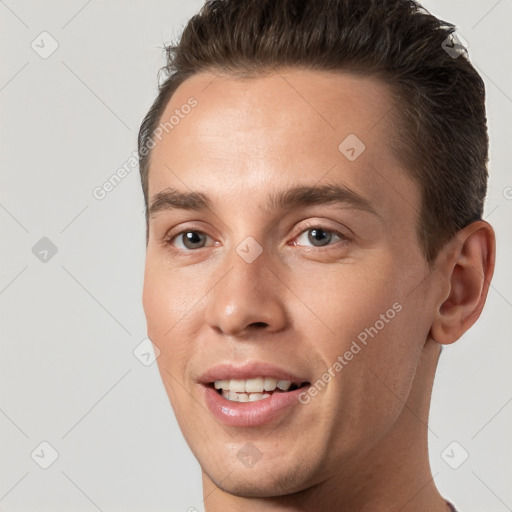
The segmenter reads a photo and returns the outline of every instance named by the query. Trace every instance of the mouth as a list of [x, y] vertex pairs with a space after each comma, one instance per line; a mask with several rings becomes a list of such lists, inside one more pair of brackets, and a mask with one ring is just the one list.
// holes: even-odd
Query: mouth
[[310, 383], [306, 381], [291, 382], [290, 380], [278, 379], [271, 377], [256, 377], [247, 379], [228, 379], [216, 380], [207, 384], [211, 388], [217, 391], [217, 393], [227, 400], [235, 402], [253, 402], [268, 399], [275, 393], [285, 393], [294, 391], [310, 385]]
[[207, 371], [197, 380], [203, 389], [202, 398], [208, 410], [219, 420], [223, 423], [231, 426], [244, 427], [256, 426], [269, 423], [289, 411], [293, 410], [295, 405], [299, 404], [299, 395], [304, 392], [310, 385], [310, 381], [271, 364], [256, 362], [251, 362], [239, 367], [229, 364], [222, 364]]

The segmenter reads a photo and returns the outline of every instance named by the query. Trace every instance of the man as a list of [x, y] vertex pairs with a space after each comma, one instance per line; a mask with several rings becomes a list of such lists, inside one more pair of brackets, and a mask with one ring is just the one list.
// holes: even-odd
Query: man
[[214, 0], [188, 23], [178, 45], [168, 47], [167, 77], [139, 132], [140, 169], [147, 210], [147, 253], [143, 299], [149, 337], [159, 349], [158, 367], [183, 435], [202, 468], [205, 511], [245, 511], [444, 512], [455, 508], [438, 492], [429, 467], [427, 439], [429, 405], [434, 375], [442, 346], [454, 342], [475, 323], [483, 307], [494, 268], [495, 242], [493, 229], [482, 217], [487, 179], [488, 146], [483, 83], [452, 33], [455, 27], [434, 17], [411, 0]]

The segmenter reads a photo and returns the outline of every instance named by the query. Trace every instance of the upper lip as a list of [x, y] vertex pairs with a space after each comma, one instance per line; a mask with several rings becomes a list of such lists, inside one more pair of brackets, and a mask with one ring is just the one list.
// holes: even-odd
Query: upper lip
[[270, 377], [279, 380], [288, 380], [295, 384], [302, 384], [308, 380], [289, 371], [269, 363], [261, 362], [249, 362], [242, 365], [236, 366], [229, 363], [224, 363], [210, 368], [200, 375], [198, 381], [203, 384], [209, 384], [215, 381], [220, 380], [238, 379], [242, 380], [260, 377]]

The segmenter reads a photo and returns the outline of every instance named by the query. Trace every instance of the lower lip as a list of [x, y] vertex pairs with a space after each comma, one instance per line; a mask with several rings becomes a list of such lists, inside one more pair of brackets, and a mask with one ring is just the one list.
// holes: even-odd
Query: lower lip
[[214, 389], [208, 386], [203, 386], [204, 392], [204, 399], [210, 412], [220, 421], [230, 426], [247, 427], [262, 425], [270, 422], [283, 414], [285, 410], [299, 404], [298, 397], [307, 387], [302, 387], [292, 391], [286, 392], [275, 392], [268, 398], [252, 402], [239, 402], [231, 401], [225, 398]]

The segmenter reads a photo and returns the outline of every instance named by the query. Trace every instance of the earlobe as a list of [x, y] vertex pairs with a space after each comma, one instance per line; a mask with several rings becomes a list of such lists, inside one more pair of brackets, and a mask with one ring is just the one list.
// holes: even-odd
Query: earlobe
[[495, 259], [495, 235], [492, 226], [485, 221], [480, 220], [472, 223], [459, 231], [441, 252], [439, 257], [443, 262], [437, 267], [441, 273], [442, 282], [446, 285], [439, 297], [431, 328], [431, 337], [440, 344], [451, 344], [457, 340], [476, 322], [484, 306], [494, 269]]

